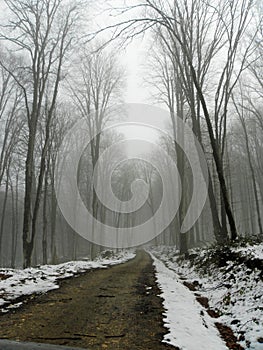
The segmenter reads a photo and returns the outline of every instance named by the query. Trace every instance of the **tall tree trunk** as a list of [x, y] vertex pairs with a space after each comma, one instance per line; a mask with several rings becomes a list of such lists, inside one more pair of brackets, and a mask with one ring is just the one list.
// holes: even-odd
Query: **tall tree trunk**
[[43, 265], [47, 264], [47, 259], [48, 261], [47, 254], [47, 241], [48, 221], [47, 214], [48, 188], [48, 172], [49, 174], [48, 167], [45, 172], [45, 177], [44, 186], [43, 191], [44, 189], [43, 204], [43, 223], [42, 242]]
[[[212, 179], [210, 170], [208, 167], [208, 195], [211, 212], [213, 225], [213, 230], [216, 241], [220, 244], [224, 244], [228, 239], [227, 227], [221, 225], [219, 218], [215, 195], [214, 192]], [[195, 126], [193, 129], [198, 140], [202, 146], [203, 152], [204, 150], [202, 143], [202, 138], [200, 121], [200, 117], [201, 113], [200, 114], [201, 105], [200, 100], [198, 94], [197, 95], [197, 114], [196, 119]]]
[[251, 155], [250, 151], [249, 144], [248, 136], [246, 126], [244, 120], [242, 122], [241, 121], [245, 136], [246, 152], [247, 150], [248, 161], [252, 179], [252, 183], [255, 200], [257, 216], [258, 225], [260, 234], [263, 234], [262, 224], [261, 219], [260, 210], [258, 193], [257, 188], [256, 178], [254, 168], [252, 162]]
[[223, 229], [219, 219], [218, 214], [215, 196], [214, 193], [211, 175], [210, 170], [208, 180], [209, 180], [208, 185], [208, 193], [210, 206], [212, 217], [214, 232], [215, 238], [218, 243], [221, 244], [225, 243], [228, 240], [227, 231], [223, 231]]
[[6, 178], [5, 191], [3, 203], [2, 212], [1, 222], [0, 229], [0, 256], [2, 256], [3, 247], [2, 246], [3, 236], [4, 230], [5, 218], [6, 210], [8, 195], [8, 188], [9, 190], [8, 182], [8, 178]]
[[215, 163], [219, 182], [225, 208], [226, 213], [228, 220], [231, 232], [231, 239], [232, 241], [236, 240], [237, 236], [237, 231], [235, 222], [233, 214], [230, 203], [229, 198], [228, 192], [224, 175], [223, 170], [223, 166], [219, 148], [214, 135], [212, 123], [210, 117], [202, 90], [198, 82], [194, 68], [191, 61], [188, 62], [190, 66], [193, 79], [202, 107], [206, 122], [213, 154], [213, 156]]
[[33, 181], [34, 154], [35, 136], [35, 130], [30, 132], [29, 136], [27, 154], [26, 158], [25, 181], [24, 211], [23, 232], [22, 238], [23, 240], [23, 252], [24, 258], [23, 267], [25, 268], [31, 266], [31, 260], [33, 248], [34, 241], [34, 237], [31, 232], [32, 201]]
[[[245, 181], [246, 197], [248, 204], [249, 211], [250, 223], [251, 231], [246, 233], [251, 233], [255, 232], [255, 228], [254, 215], [255, 214], [254, 201], [252, 197], [251, 184], [250, 180], [248, 177], [248, 175], [246, 171]], [[247, 208], [246, 209], [247, 211]]]
[[14, 228], [12, 243], [12, 248], [11, 263], [11, 267], [14, 268], [15, 268], [17, 248], [17, 238], [19, 226], [19, 211], [18, 207], [19, 195], [18, 187], [19, 181], [19, 174], [17, 174], [16, 177], [16, 182], [15, 189], [13, 214]]
[[52, 184], [51, 203], [51, 256], [52, 262], [53, 264], [57, 262], [57, 257], [56, 238], [56, 234], [57, 214], [57, 205], [55, 192], [54, 183], [54, 179], [53, 175], [51, 180]]
[[220, 200], [221, 216], [221, 223], [223, 232], [227, 232], [227, 221], [225, 208], [224, 203], [222, 192], [220, 190]]
[[11, 204], [12, 210], [12, 217], [11, 215], [12, 223], [12, 230], [11, 249], [11, 267], [14, 268], [15, 268], [16, 247], [16, 239], [17, 241], [16, 232], [16, 223], [17, 219], [16, 214], [16, 205], [15, 200], [16, 200], [13, 186], [11, 181], [10, 180], [11, 198], [12, 206]]
[[[182, 195], [181, 202], [179, 208], [179, 215], [180, 229], [185, 215], [186, 196], [187, 192], [185, 186], [186, 182], [185, 181], [185, 156], [183, 150], [179, 147], [177, 143], [175, 143], [175, 147], [177, 158], [178, 170], [180, 174], [181, 183], [182, 189]], [[187, 255], [188, 249], [187, 238], [188, 232], [183, 233], [181, 231], [179, 240], [180, 244], [180, 254], [184, 254]], [[176, 102], [177, 100], [176, 110], [177, 116], [183, 120], [183, 97], [181, 92], [177, 90], [177, 97]], [[179, 140], [179, 145], [184, 145], [184, 131], [174, 123], [173, 124], [175, 135], [175, 140]], [[182, 125], [184, 124], [179, 124]]]

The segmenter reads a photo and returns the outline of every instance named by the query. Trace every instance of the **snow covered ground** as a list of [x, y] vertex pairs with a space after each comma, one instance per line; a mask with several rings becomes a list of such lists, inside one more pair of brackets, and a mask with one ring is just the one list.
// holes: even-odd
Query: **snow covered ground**
[[[165, 315], [165, 321], [171, 333], [166, 336], [165, 340], [184, 349], [202, 349], [206, 347], [210, 349], [221, 349], [222, 344], [210, 343], [215, 341], [215, 331], [211, 324], [216, 321], [230, 326], [237, 338], [239, 343], [244, 349], [263, 350], [263, 283], [258, 268], [249, 269], [245, 263], [230, 260], [226, 262], [225, 266], [219, 267], [212, 263], [204, 264], [208, 258], [209, 250], [193, 251], [197, 256], [192, 264], [187, 260], [178, 260], [178, 252], [173, 247], [159, 247], [151, 250], [155, 257], [154, 261], [156, 268], [158, 281], [163, 292], [164, 304], [167, 311]], [[201, 316], [201, 306], [196, 303], [194, 293], [190, 291], [179, 282], [181, 275], [191, 282], [195, 282], [199, 294], [209, 299], [209, 307], [221, 314], [219, 318], [207, 320], [207, 314]], [[251, 246], [231, 248], [232, 252], [238, 253], [241, 257], [252, 259], [263, 259], [263, 244]], [[195, 345], [204, 338], [204, 345], [194, 347], [184, 341], [189, 331], [189, 337]], [[208, 327], [205, 334], [200, 324], [201, 320], [206, 322]], [[205, 268], [200, 268], [196, 262], [201, 263]]]
[[221, 338], [212, 320], [208, 314], [204, 312], [202, 306], [195, 300], [195, 296], [179, 281], [179, 276], [177, 276], [175, 272], [165, 266], [163, 262], [153, 256], [154, 263], [157, 273], [157, 280], [162, 292], [161, 296], [164, 300], [164, 307], [166, 310], [164, 320], [165, 326], [169, 329], [169, 333], [164, 336], [164, 341], [178, 347], [183, 350], [198, 350], [205, 349], [209, 344], [209, 349], [214, 350], [224, 350], [228, 349]]
[[[212, 263], [205, 264], [211, 257], [211, 250], [196, 250], [192, 252], [196, 257], [191, 262], [187, 260], [178, 260], [178, 253], [174, 247], [161, 247], [150, 249], [156, 270], [157, 281], [162, 291], [161, 296], [164, 300], [164, 322], [169, 332], [164, 336], [164, 341], [179, 347], [183, 350], [198, 350], [207, 348], [209, 350], [223, 350], [228, 348], [220, 337], [214, 323], [219, 322], [231, 327], [244, 349], [257, 350], [263, 350], [263, 285], [261, 272], [255, 268], [250, 268], [242, 261], [243, 257], [253, 262], [263, 260], [263, 243], [259, 245], [231, 248], [231, 251], [241, 257], [240, 261], [231, 260], [227, 261], [224, 266], [220, 267]], [[90, 269], [103, 268], [124, 262], [134, 257], [136, 253], [129, 251], [124, 251], [116, 255], [91, 261], [87, 260], [73, 261], [57, 265], [45, 265], [24, 270], [10, 269], [0, 269], [0, 312], [6, 312], [21, 305], [23, 301], [18, 298], [35, 293], [44, 293], [49, 290], [59, 288], [59, 280]], [[195, 294], [183, 285], [182, 276], [190, 282], [194, 282], [199, 294], [208, 298], [210, 307], [219, 313], [220, 317], [215, 319], [211, 318], [196, 300]], [[202, 261], [202, 268], [199, 266]]]
[[26, 295], [30, 295], [34, 293], [44, 293], [50, 290], [59, 288], [59, 280], [72, 276], [90, 269], [103, 268], [125, 262], [131, 259], [135, 256], [135, 253], [131, 251], [123, 251], [108, 258], [99, 258], [94, 261], [85, 260], [79, 261], [72, 261], [56, 265], [45, 265], [34, 268], [28, 268], [23, 270], [17, 269], [0, 269], [0, 312], [7, 312], [11, 309], [19, 307], [22, 303], [18, 298]]

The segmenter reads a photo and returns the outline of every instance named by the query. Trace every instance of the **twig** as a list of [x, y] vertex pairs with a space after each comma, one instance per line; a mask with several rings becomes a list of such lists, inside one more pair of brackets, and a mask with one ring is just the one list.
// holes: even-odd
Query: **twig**
[[74, 333], [74, 336], [89, 337], [95, 338], [98, 336], [94, 335], [88, 334]]
[[122, 334], [118, 335], [105, 335], [105, 338], [120, 338], [125, 336], [125, 334]]

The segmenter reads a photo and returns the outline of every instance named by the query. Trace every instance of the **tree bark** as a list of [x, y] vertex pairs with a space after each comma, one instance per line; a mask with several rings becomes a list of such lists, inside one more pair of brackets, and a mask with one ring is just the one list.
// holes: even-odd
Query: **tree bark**
[[232, 241], [236, 240], [237, 236], [237, 231], [235, 222], [230, 203], [226, 184], [223, 172], [223, 167], [219, 149], [218, 145], [216, 144], [216, 140], [214, 136], [213, 128], [210, 117], [202, 90], [199, 85], [197, 79], [196, 75], [195, 70], [191, 62], [189, 62], [191, 69], [192, 74], [194, 83], [201, 103], [203, 110], [208, 130], [210, 139], [211, 146], [213, 151], [213, 157], [216, 165], [217, 173], [219, 181], [226, 213], [228, 220], [231, 232], [231, 239]]

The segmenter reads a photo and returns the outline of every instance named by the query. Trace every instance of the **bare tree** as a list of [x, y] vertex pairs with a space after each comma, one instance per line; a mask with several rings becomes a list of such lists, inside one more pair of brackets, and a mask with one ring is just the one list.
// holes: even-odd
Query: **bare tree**
[[[124, 71], [120, 66], [113, 52], [107, 52], [89, 47], [83, 49], [77, 71], [74, 71], [74, 78], [71, 84], [71, 93], [75, 104], [79, 112], [81, 117], [87, 121], [89, 137], [91, 138], [90, 143], [90, 152], [93, 171], [99, 158], [101, 143], [101, 131], [112, 116], [109, 112], [113, 102], [117, 103], [121, 97], [121, 91], [124, 81]], [[92, 190], [92, 211], [95, 219], [98, 215], [99, 205], [95, 189]]]
[[[25, 65], [12, 71], [1, 62], [3, 67], [8, 71], [23, 93], [28, 127], [28, 138], [26, 159], [25, 176], [24, 218], [23, 231], [24, 267], [30, 266], [36, 231], [36, 225], [40, 203], [41, 193], [43, 183], [45, 164], [45, 158], [49, 137], [49, 127], [54, 111], [60, 82], [63, 76], [62, 67], [67, 54], [72, 47], [75, 37], [74, 35], [80, 8], [77, 2], [66, 2], [62, 0], [42, 1], [38, 0], [34, 2], [28, 0], [21, 2], [6, 0], [5, 2], [11, 13], [12, 19], [2, 27], [1, 39], [9, 42], [15, 49], [20, 51], [24, 56]], [[47, 123], [45, 143], [42, 150], [40, 170], [36, 187], [36, 192], [34, 196], [34, 154], [36, 145], [39, 117], [43, 114], [44, 95], [49, 90], [49, 104], [47, 114], [45, 115]], [[27, 76], [21, 76], [21, 71], [25, 71]]]
[[258, 191], [257, 187], [256, 176], [253, 164], [251, 152], [251, 147], [245, 117], [246, 112], [244, 106], [244, 98], [241, 91], [241, 101], [238, 105], [234, 98], [233, 97], [233, 101], [235, 108], [237, 114], [242, 127], [245, 139], [245, 145], [246, 149], [249, 168], [251, 173], [253, 190], [254, 195], [255, 199], [257, 218], [258, 225], [259, 229], [259, 231], [262, 235], [263, 232], [261, 218], [259, 199]]
[[[217, 85], [215, 97], [216, 113], [223, 113], [219, 122], [222, 126], [218, 132], [222, 133], [221, 139], [224, 139], [224, 124], [226, 120], [226, 112], [231, 92], [238, 78], [245, 67], [245, 59], [237, 69], [237, 54], [242, 39], [249, 23], [253, 2], [249, 0], [219, 1], [217, 4], [198, 2], [196, 6], [207, 6], [207, 12], [201, 12], [203, 18], [196, 16], [195, 2], [170, 2], [163, 0], [148, 0], [138, 5], [128, 6], [121, 11], [133, 13], [132, 18], [112, 26], [116, 29], [113, 33], [113, 38], [120, 38], [125, 32], [130, 38], [152, 27], [162, 28], [167, 38], [167, 48], [174, 54], [174, 48], [179, 48], [184, 58], [184, 62], [194, 87], [198, 99], [202, 108], [208, 131], [222, 197], [231, 232], [231, 239], [235, 240], [237, 236], [236, 226], [231, 206], [226, 182], [223, 169], [222, 150], [220, 146], [217, 132], [213, 126], [213, 115], [209, 111], [208, 97], [205, 92], [204, 83], [199, 75], [200, 67], [197, 62], [203, 61], [202, 67], [207, 77], [207, 72], [215, 55], [221, 52], [227, 54], [223, 66], [219, 68], [221, 72]], [[195, 46], [192, 40], [194, 27], [198, 26], [198, 22], [205, 24], [202, 28], [204, 34], [198, 43], [204, 49], [202, 57], [194, 55]], [[139, 7], [145, 10], [144, 16], [135, 16]], [[251, 44], [245, 50], [244, 58], [250, 55]], [[204, 37], [210, 40], [203, 43]], [[203, 17], [208, 13], [208, 17]]]
[[[185, 68], [178, 50], [175, 51], [174, 55], [171, 55], [171, 53], [161, 41], [161, 47], [153, 53], [153, 67], [151, 67], [151, 72], [155, 72], [150, 74], [151, 79], [149, 79], [151, 85], [157, 89], [157, 95], [153, 96], [165, 104], [169, 108], [172, 124], [173, 140], [178, 140], [184, 131], [178, 129], [175, 116], [176, 116], [186, 121], [187, 117], [192, 123], [193, 129], [198, 139], [202, 142], [202, 138], [200, 118], [200, 104], [194, 93], [194, 88], [190, 81], [186, 82], [185, 79], [186, 74], [182, 72]], [[210, 172], [209, 174], [209, 187], [208, 191], [212, 216], [214, 230], [214, 234], [218, 242], [221, 243], [227, 239], [227, 231], [222, 229], [217, 212], [217, 208]], [[182, 153], [176, 142], [173, 143], [178, 154], [178, 163], [181, 174], [181, 178], [184, 179], [183, 172], [184, 163], [185, 161]], [[182, 221], [185, 214], [182, 210], [182, 205], [181, 207], [181, 219]]]

